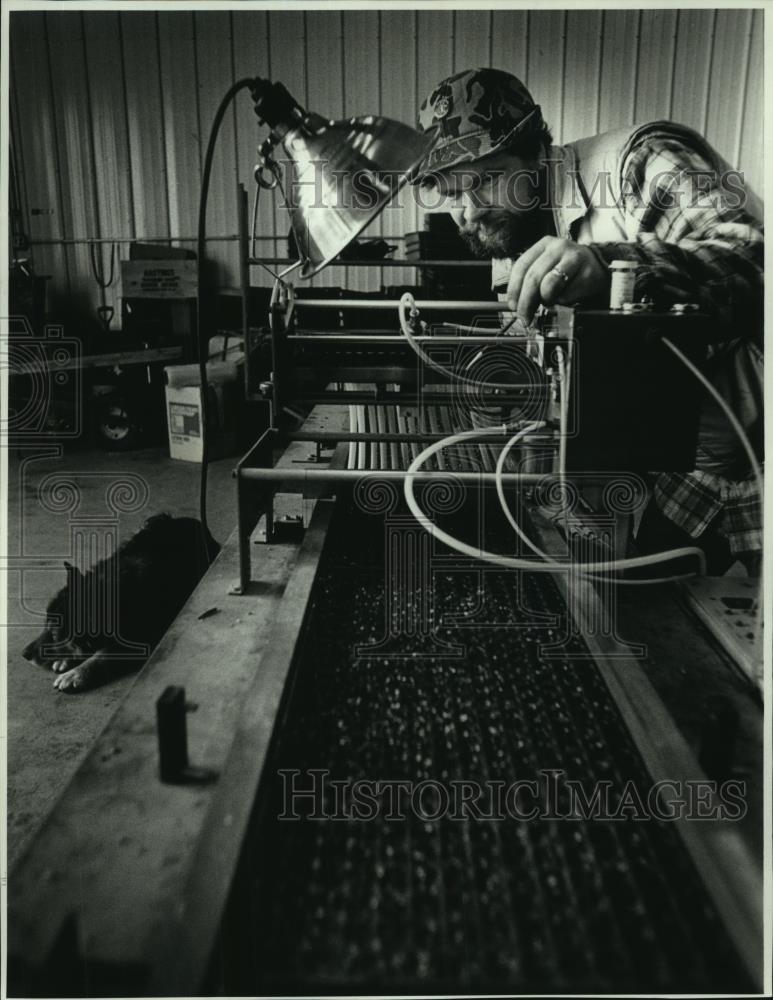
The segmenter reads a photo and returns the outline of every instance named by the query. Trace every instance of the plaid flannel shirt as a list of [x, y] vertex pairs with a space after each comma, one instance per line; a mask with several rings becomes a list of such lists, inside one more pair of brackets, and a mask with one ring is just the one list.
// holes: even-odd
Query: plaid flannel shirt
[[743, 325], [746, 336], [762, 340], [764, 258], [762, 229], [748, 212], [740, 173], [726, 170], [722, 184], [723, 164], [707, 157], [713, 153], [707, 145], [704, 151], [656, 131], [651, 137], [644, 133], [635, 143], [622, 164], [621, 206], [624, 240], [587, 239], [596, 235], [592, 227], [586, 232], [582, 223], [576, 230], [577, 243], [592, 242], [594, 252], [606, 266], [618, 258], [638, 263], [636, 295], [649, 295], [657, 305], [668, 307], [675, 302], [695, 302], [707, 313], [737, 330]]
[[[741, 174], [724, 172], [717, 155], [695, 132], [660, 121], [637, 129], [621, 130], [551, 149], [549, 156], [550, 194], [557, 235], [590, 246], [605, 266], [618, 259], [638, 263], [636, 296], [649, 295], [657, 306], [668, 308], [674, 302], [691, 302], [732, 329], [737, 337], [762, 345], [763, 290], [763, 237], [761, 227], [748, 213]], [[762, 548], [762, 500], [753, 478], [740, 478], [736, 470], [706, 460], [700, 444], [695, 471], [686, 474], [662, 473], [655, 478], [654, 500], [669, 519], [696, 538], [710, 527], [726, 536], [734, 553]], [[719, 410], [713, 417], [714, 431], [720, 426], [728, 438], [731, 433]], [[508, 262], [494, 262], [494, 285], [503, 271], [509, 272]]]

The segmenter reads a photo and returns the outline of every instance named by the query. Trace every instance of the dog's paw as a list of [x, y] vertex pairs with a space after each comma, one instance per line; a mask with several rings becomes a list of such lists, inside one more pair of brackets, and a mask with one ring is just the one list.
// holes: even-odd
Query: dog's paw
[[75, 666], [76, 661], [72, 659], [69, 661], [70, 669], [58, 674], [53, 684], [56, 689], [70, 693], [76, 693], [81, 690], [92, 686], [96, 683], [110, 660], [110, 650], [103, 649], [96, 652]]
[[60, 659], [52, 662], [51, 669], [56, 673], [63, 673], [73, 668], [74, 661], [67, 659]]
[[66, 672], [60, 673], [54, 681], [53, 686], [60, 691], [71, 693], [75, 693], [85, 687], [87, 676], [81, 667], [74, 667]]

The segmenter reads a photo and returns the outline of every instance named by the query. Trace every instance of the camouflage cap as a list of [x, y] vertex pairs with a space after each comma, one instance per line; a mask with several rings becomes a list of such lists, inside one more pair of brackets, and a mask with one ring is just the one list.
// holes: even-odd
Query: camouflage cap
[[418, 130], [426, 132], [436, 129], [436, 141], [426, 156], [413, 170], [410, 177], [412, 183], [418, 182], [428, 173], [479, 159], [510, 143], [516, 135], [537, 131], [542, 125], [541, 113], [525, 86], [514, 75], [495, 69], [481, 68], [461, 72], [440, 82], [420, 106], [417, 124]]

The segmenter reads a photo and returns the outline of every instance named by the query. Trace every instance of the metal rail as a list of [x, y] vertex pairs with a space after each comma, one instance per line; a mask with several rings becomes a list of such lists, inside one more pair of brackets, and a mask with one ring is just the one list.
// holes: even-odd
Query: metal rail
[[[327, 308], [338, 309], [344, 308], [361, 309], [376, 309], [393, 311], [397, 310], [397, 302], [393, 299], [353, 299], [299, 298], [295, 297], [293, 301], [296, 308], [301, 307]], [[508, 310], [505, 303], [488, 300], [444, 300], [422, 299], [414, 301], [417, 308], [450, 311], [475, 311], [495, 313]]]
[[[370, 347], [378, 345], [408, 347], [406, 339], [403, 335], [381, 334], [343, 334], [322, 331], [313, 333], [289, 334], [286, 339], [288, 345], [318, 344], [322, 342], [327, 345], [334, 345], [338, 344], [350, 346], [359, 343]], [[526, 338], [506, 337], [495, 335], [473, 334], [463, 336], [450, 334], [426, 335], [415, 335], [414, 339], [418, 344], [440, 345], [481, 346], [489, 344], [526, 346]]]
[[[384, 442], [427, 443], [441, 440], [449, 436], [450, 432], [419, 432], [415, 433], [377, 432], [338, 432], [322, 431], [308, 432], [296, 431], [283, 435], [284, 440], [318, 442]], [[501, 431], [481, 431], [476, 437], [476, 443], [485, 442], [504, 442], [504, 437]], [[539, 441], [550, 443], [554, 440], [554, 435], [535, 432], [524, 439], [530, 442]]]
[[[316, 468], [273, 465], [274, 449], [286, 438], [276, 428], [268, 428], [233, 469], [233, 476], [237, 481], [237, 509], [239, 552], [239, 583], [234, 592], [247, 593], [252, 577], [250, 536], [261, 517], [265, 517], [265, 542], [270, 543], [273, 539], [274, 518], [273, 513], [274, 495], [281, 484], [299, 484], [319, 497], [328, 496], [331, 488], [337, 485], [348, 487], [364, 479], [402, 483], [408, 474], [406, 470], [374, 470], [337, 467]], [[343, 431], [298, 430], [287, 435], [290, 440], [300, 441], [337, 443], [340, 447], [342, 458], [346, 451], [342, 446], [349, 443], [419, 443], [439, 440], [446, 436], [441, 432], [419, 433], [370, 433]], [[414, 480], [423, 484], [453, 477], [456, 481], [489, 488], [496, 484], [497, 478], [494, 472], [421, 470], [413, 473]], [[545, 477], [543, 473], [502, 473], [503, 485], [545, 483]], [[480, 440], [505, 443], [509, 436], [500, 431], [481, 430]], [[530, 445], [550, 444], [549, 437], [541, 434], [529, 441]]]
[[[413, 407], [434, 405], [443, 406], [455, 405], [463, 401], [469, 410], [492, 407], [519, 406], [533, 402], [532, 387], [518, 391], [518, 386], [513, 386], [513, 392], [495, 390], [474, 395], [454, 397], [448, 393], [432, 392], [421, 389], [414, 392], [370, 390], [331, 390], [316, 392], [299, 390], [293, 394], [293, 403], [311, 406], [332, 403], [409, 406]], [[373, 382], [374, 375], [371, 369], [343, 370], [347, 377], [346, 381], [353, 381], [356, 377], [367, 383]], [[397, 379], [388, 377], [395, 371], [386, 370], [384, 381], [390, 383]], [[442, 384], [439, 375], [436, 384]], [[330, 382], [335, 377], [331, 374]]]
[[[404, 482], [408, 474], [407, 470], [390, 470], [282, 468], [261, 468], [252, 467], [240, 469], [238, 476], [247, 481], [270, 483], [309, 483], [342, 484], [353, 483], [366, 478], [382, 481]], [[463, 482], [493, 486], [498, 479], [494, 472], [457, 471], [436, 471], [428, 470], [412, 472], [412, 477], [419, 482], [428, 482], [450, 478]], [[501, 480], [504, 485], [529, 484], [545, 483], [546, 473], [502, 473]], [[377, 440], [389, 440], [379, 435]]]
[[[377, 268], [385, 267], [416, 268], [433, 267], [490, 268], [490, 261], [468, 260], [424, 259], [419, 260], [404, 258], [385, 258], [372, 260], [352, 259], [334, 259], [330, 262], [330, 266], [342, 267], [357, 266], [369, 266]], [[296, 263], [288, 258], [273, 257], [263, 257], [259, 258], [250, 258], [248, 262], [251, 266], [259, 266], [264, 263], [285, 264]]]

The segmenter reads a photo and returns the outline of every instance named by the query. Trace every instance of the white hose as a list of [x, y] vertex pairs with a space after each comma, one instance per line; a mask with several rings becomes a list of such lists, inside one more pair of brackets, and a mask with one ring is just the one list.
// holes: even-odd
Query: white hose
[[[762, 469], [743, 427], [733, 411], [717, 390], [699, 369], [667, 338], [661, 337], [663, 344], [673, 353], [704, 387], [719, 405], [733, 428], [750, 461], [750, 465], [762, 499], [764, 493], [764, 481]], [[761, 609], [763, 605], [764, 587], [764, 575], [760, 574], [757, 590], [756, 606]], [[758, 643], [763, 625], [762, 612], [755, 630], [756, 634], [755, 642]]]
[[[746, 452], [761, 494], [763, 490], [763, 480], [762, 471], [746, 434], [736, 416], [715, 388], [693, 363], [667, 338], [662, 338], [663, 342], [705, 387], [723, 410]], [[502, 479], [507, 455], [521, 438], [532, 431], [541, 428], [545, 424], [537, 422], [519, 432], [507, 442], [500, 454], [496, 469], [496, 488], [501, 507], [509, 523], [520, 539], [539, 557], [557, 567], [565, 567], [562, 563], [551, 559], [549, 554], [538, 548], [523, 531], [513, 516], [505, 497]], [[561, 383], [561, 422], [559, 448], [559, 476], [562, 482], [565, 475], [565, 451], [566, 423], [566, 405], [568, 397], [568, 386], [566, 380], [566, 369], [562, 354], [558, 353], [558, 364]], [[620, 569], [637, 565], [654, 564], [672, 559], [687, 552], [701, 552], [702, 570], [705, 574], [705, 559], [701, 550], [697, 549], [673, 550], [636, 558], [647, 562], [633, 560], [618, 560], [616, 568]], [[629, 585], [648, 585], [688, 578], [694, 574], [674, 576], [642, 580], [614, 579], [615, 583]], [[579, 571], [583, 568], [583, 564], [576, 564], [574, 568]], [[608, 579], [604, 577], [588, 576], [592, 579]], [[597, 568], [602, 568], [603, 564], [598, 564]]]
[[[655, 565], [678, 558], [694, 556], [698, 559], [701, 575], [706, 572], [705, 555], [699, 547], [684, 547], [632, 558], [588, 563], [564, 563], [554, 560], [531, 541], [515, 520], [505, 498], [502, 480], [505, 462], [510, 451], [522, 437], [543, 426], [545, 422], [534, 422], [516, 433], [503, 447], [496, 468], [496, 490], [504, 513], [517, 535], [543, 561], [539, 562], [506, 556], [470, 546], [434, 525], [421, 510], [415, 499], [413, 488], [414, 474], [428, 459], [441, 450], [479, 435], [478, 429], [458, 433], [430, 445], [414, 459], [407, 470], [404, 487], [406, 502], [419, 523], [434, 537], [460, 553], [505, 567], [525, 569], [536, 572], [558, 572], [570, 567], [592, 579], [609, 579], [605, 576], [595, 577], [587, 571], [616, 571]], [[720, 394], [690, 360], [668, 338], [662, 338], [663, 342], [695, 376], [718, 403], [730, 422], [747, 454], [761, 494], [764, 486], [761, 467], [740, 422]], [[402, 331], [414, 352], [430, 367], [455, 381], [479, 388], [483, 385], [499, 388], [512, 388], [506, 384], [488, 383], [466, 378], [434, 362], [417, 343], [406, 316], [406, 309], [415, 309], [415, 301], [409, 292], [401, 297], [398, 309]], [[565, 474], [568, 397], [567, 367], [561, 350], [557, 359], [561, 389], [561, 409], [559, 441], [559, 478], [563, 481]], [[614, 583], [629, 585], [649, 585], [688, 578], [693, 573], [645, 580], [629, 580], [613, 578]], [[502, 430], [505, 434], [508, 429], [504, 424]]]
[[[573, 340], [569, 339], [566, 348], [566, 357], [561, 347], [556, 348], [556, 353], [560, 390], [560, 414], [558, 464], [559, 483], [563, 486], [566, 479], [566, 445], [568, 434], [568, 415], [570, 384], [569, 374], [573, 348]], [[505, 498], [502, 480], [502, 474], [507, 456], [521, 435], [517, 435], [507, 443], [501, 453], [496, 469], [496, 484], [497, 492], [503, 512], [516, 533], [534, 553], [546, 560], [560, 565], [545, 552], [536, 547], [520, 528], [512, 514]], [[600, 582], [612, 579], [616, 584], [633, 585], [652, 585], [692, 578], [695, 574], [690, 573], [635, 580], [610, 577], [605, 574], [582, 574], [588, 579]], [[653, 560], [652, 565], [662, 561], [670, 561], [671, 555], [667, 550], [661, 553], [653, 553], [646, 557]], [[705, 557], [701, 557], [701, 569], [705, 573]]]
[[[505, 445], [500, 453], [495, 472], [496, 477], [495, 484], [501, 507], [509, 523], [519, 538], [538, 556], [545, 562], [557, 568], [566, 569], [568, 564], [555, 560], [546, 552], [535, 545], [522, 529], [511, 512], [504, 493], [503, 477], [504, 467], [508, 454], [522, 437], [545, 425], [541, 422], [535, 422], [514, 435]], [[701, 572], [705, 572], [705, 556], [700, 548], [688, 548], [672, 550], [605, 564], [573, 564], [574, 569], [581, 573], [586, 567], [600, 569], [608, 566], [618, 569], [631, 567], [633, 565], [654, 565], [689, 553], [698, 556], [701, 564]], [[631, 580], [588, 573], [582, 573], [588, 579], [600, 581], [612, 580], [615, 584], [636, 585], [649, 585], [691, 578], [695, 573], [649, 579]]]
[[[569, 378], [569, 366], [566, 362], [571, 362], [573, 342], [570, 338], [567, 344], [566, 357], [562, 348], [558, 346], [556, 353], [560, 390], [560, 416], [558, 462], [559, 483], [563, 485], [566, 478], [566, 443], [568, 435], [568, 412], [570, 385]], [[502, 476], [505, 462], [510, 451], [522, 435], [518, 434], [506, 444], [501, 453], [496, 468], [496, 488], [503, 512], [516, 533], [532, 551], [543, 559], [556, 565], [563, 565], [552, 559], [549, 554], [535, 546], [522, 530], [513, 516], [505, 497]], [[652, 585], [692, 578], [694, 573], [636, 580], [623, 579], [602, 574], [583, 574], [586, 578], [600, 582], [612, 579], [616, 584], [633, 585]], [[652, 565], [671, 560], [673, 550], [659, 553], [652, 553], [641, 558], [649, 559]], [[701, 569], [705, 574], [705, 557], [702, 553], [700, 560]], [[533, 429], [539, 428], [543, 424], [534, 424]]]
[[[557, 361], [559, 373], [560, 393], [560, 413], [558, 458], [559, 472], [562, 485], [564, 480], [566, 467], [566, 443], [567, 439], [569, 383], [567, 377], [568, 371], [563, 349], [558, 346], [557, 351]], [[571, 354], [571, 340], [567, 345], [567, 355]]]
[[[536, 550], [543, 561], [537, 561], [507, 556], [471, 546], [452, 536], [435, 525], [420, 508], [415, 498], [413, 487], [415, 474], [426, 460], [441, 450], [479, 435], [479, 428], [455, 434], [431, 444], [416, 457], [407, 470], [404, 485], [404, 493], [407, 505], [418, 522], [435, 538], [462, 554], [507, 568], [523, 569], [534, 572], [557, 572], [572, 569], [579, 572], [616, 570], [646, 566], [679, 557], [694, 556], [700, 561], [701, 573], [705, 572], [705, 558], [701, 549], [694, 547], [685, 547], [651, 555], [619, 560], [574, 564], [570, 562], [562, 563], [544, 559], [548, 555]], [[517, 434], [509, 443], [511, 447], [521, 437], [533, 430], [537, 424], [531, 424]], [[503, 434], [512, 428], [502, 425]], [[527, 544], [533, 548], [532, 543], [527, 539]], [[503, 469], [504, 463], [500, 455], [500, 461]], [[501, 469], [498, 462], [498, 470], [501, 477]], [[524, 537], [517, 528], [520, 537]]]
[[499, 383], [467, 378], [450, 369], [446, 368], [433, 360], [422, 348], [416, 340], [405, 311], [415, 309], [415, 301], [411, 293], [404, 293], [398, 304], [398, 311], [401, 329], [411, 348], [425, 364], [437, 372], [458, 383], [471, 386], [478, 390], [487, 388], [494, 389], [503, 389], [512, 391], [514, 385], [507, 383]]
[[667, 338], [663, 337], [661, 339], [664, 345], [671, 350], [712, 396], [720, 406], [739, 439], [749, 459], [751, 467], [762, 497], [764, 490], [763, 472], [751, 444], [742, 426], [730, 407], [717, 390], [699, 369]]

